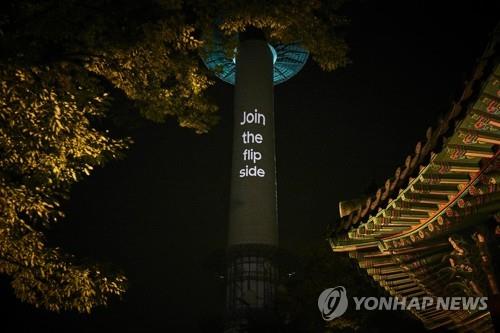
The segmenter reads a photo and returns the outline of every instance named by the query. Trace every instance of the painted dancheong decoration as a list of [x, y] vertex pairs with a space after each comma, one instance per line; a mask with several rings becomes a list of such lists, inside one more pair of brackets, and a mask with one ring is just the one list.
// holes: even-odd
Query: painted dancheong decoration
[[[496, 52], [499, 31], [480, 59], [470, 80], [466, 82], [463, 93], [436, 127], [427, 129], [425, 141], [417, 143], [415, 150], [375, 194], [366, 198], [340, 203], [341, 220], [331, 226], [329, 241], [334, 252], [347, 252], [376, 281], [392, 296], [403, 297], [472, 296], [489, 298], [489, 309], [498, 309], [500, 298], [490, 251], [500, 235], [500, 161], [499, 156], [500, 134], [500, 66]], [[492, 332], [500, 314], [484, 310], [428, 310], [412, 310], [413, 315], [420, 319], [428, 329], [445, 328], [463, 331]]]

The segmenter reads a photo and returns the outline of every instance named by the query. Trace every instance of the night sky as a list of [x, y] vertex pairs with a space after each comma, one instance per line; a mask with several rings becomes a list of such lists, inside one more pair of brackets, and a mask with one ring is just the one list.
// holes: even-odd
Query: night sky
[[[338, 220], [338, 201], [359, 197], [373, 181], [380, 186], [413, 150], [416, 143], [424, 138], [426, 127], [436, 124], [440, 114], [444, 114], [470, 74], [476, 58], [480, 56], [498, 19], [493, 2], [457, 1], [436, 9], [435, 2], [403, 1], [390, 4], [386, 1], [353, 1], [346, 10], [352, 21], [346, 32], [353, 64], [331, 73], [322, 72], [311, 59], [297, 76], [275, 88], [276, 132], [280, 244], [284, 248], [296, 253], [324, 241], [326, 225]], [[74, 187], [67, 209], [67, 219], [49, 232], [51, 241], [82, 258], [110, 264], [125, 273], [130, 281], [130, 288], [122, 301], [117, 301], [89, 316], [72, 313], [52, 314], [21, 303], [14, 298], [6, 280], [0, 280], [0, 301], [2, 325], [16, 327], [16, 332], [31, 331], [35, 328], [59, 332], [131, 331], [154, 332], [197, 332], [199, 323], [222, 312], [221, 283], [208, 266], [214, 254], [224, 249], [227, 231], [232, 138], [232, 86], [219, 81], [209, 93], [220, 107], [221, 122], [206, 135], [197, 135], [191, 130], [179, 128], [173, 120], [161, 125], [142, 121], [132, 129], [115, 129], [116, 133], [129, 133], [136, 141], [123, 160], [111, 162]]]

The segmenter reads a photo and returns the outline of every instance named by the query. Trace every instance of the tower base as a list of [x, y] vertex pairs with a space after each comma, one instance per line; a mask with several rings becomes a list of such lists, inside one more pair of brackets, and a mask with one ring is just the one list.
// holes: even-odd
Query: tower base
[[227, 276], [226, 299], [226, 332], [252, 332], [261, 327], [272, 327], [279, 321], [276, 309], [276, 293], [279, 279], [278, 262], [278, 248], [273, 246], [258, 244], [232, 245], [227, 251]]

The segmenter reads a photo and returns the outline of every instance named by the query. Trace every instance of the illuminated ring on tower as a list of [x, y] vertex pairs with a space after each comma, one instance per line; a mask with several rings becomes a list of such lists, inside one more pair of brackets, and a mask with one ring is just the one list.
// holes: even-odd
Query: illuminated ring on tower
[[[276, 85], [286, 81], [292, 77], [300, 71], [308, 59], [309, 52], [301, 47], [299, 43], [292, 43], [288, 44], [269, 44], [273, 57], [273, 83]], [[206, 56], [202, 58], [207, 68], [214, 72], [217, 77], [226, 82], [235, 85], [235, 74], [236, 68], [235, 59], [228, 57], [220, 44], [217, 44]]]

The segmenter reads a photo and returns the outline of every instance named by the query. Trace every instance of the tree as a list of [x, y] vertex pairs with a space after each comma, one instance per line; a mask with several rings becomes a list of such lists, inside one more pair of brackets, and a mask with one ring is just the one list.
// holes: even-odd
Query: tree
[[[378, 284], [345, 253], [333, 253], [326, 241], [306, 250], [302, 251], [297, 256], [297, 263], [294, 271], [283, 277], [278, 299], [283, 318], [286, 318], [282, 332], [371, 332], [382, 332], [393, 331], [397, 324], [406, 325], [408, 332], [420, 332], [424, 330], [422, 324], [405, 311], [369, 311], [365, 309], [356, 310], [351, 297], [380, 297], [389, 295]], [[318, 309], [317, 300], [322, 291], [337, 286], [345, 287], [349, 301], [347, 311], [340, 317], [326, 323], [322, 318]]]
[[[110, 294], [121, 294], [124, 290], [125, 278], [121, 275], [106, 275], [97, 267], [87, 267], [76, 264], [70, 256], [63, 254], [59, 248], [47, 248], [41, 229], [63, 216], [59, 203], [67, 196], [71, 184], [90, 172], [94, 166], [102, 164], [106, 157], [115, 155], [126, 146], [126, 141], [111, 139], [103, 132], [91, 127], [90, 119], [102, 117], [106, 107], [105, 94], [93, 96], [84, 94], [75, 95], [70, 88], [66, 91], [57, 88], [57, 79], [36, 67], [15, 69], [3, 68], [1, 74], [3, 79], [0, 88], [0, 124], [0, 272], [11, 276], [16, 296], [25, 301], [51, 310], [74, 309], [83, 312], [89, 312], [93, 306], [106, 303]], [[84, 82], [81, 89], [87, 89]]]
[[95, 306], [106, 304], [111, 295], [120, 295], [125, 291], [126, 279], [122, 274], [105, 272], [96, 265], [84, 265], [58, 248], [49, 248], [44, 236], [45, 228], [64, 216], [60, 206], [69, 196], [71, 185], [91, 173], [93, 168], [119, 156], [132, 140], [112, 138], [102, 121], [114, 107], [113, 99], [124, 98], [146, 118], [155, 121], [163, 121], [168, 117], [175, 117], [180, 125], [204, 134], [215, 124], [217, 107], [207, 97], [206, 91], [213, 82], [208, 71], [201, 64], [200, 55], [211, 48], [214, 31], [227, 36], [227, 51], [232, 52], [231, 37], [251, 26], [262, 29], [270, 41], [281, 42], [301, 41], [323, 69], [331, 70], [347, 64], [347, 46], [336, 30], [347, 22], [336, 13], [343, 1], [310, 1], [286, 0], [269, 2], [216, 0], [212, 1], [180, 0], [119, 1], [115, 0], [91, 1], [22, 0], [2, 3], [0, 12], [0, 272], [10, 276], [15, 294], [24, 301], [53, 310], [73, 309], [82, 312], [90, 312]]

